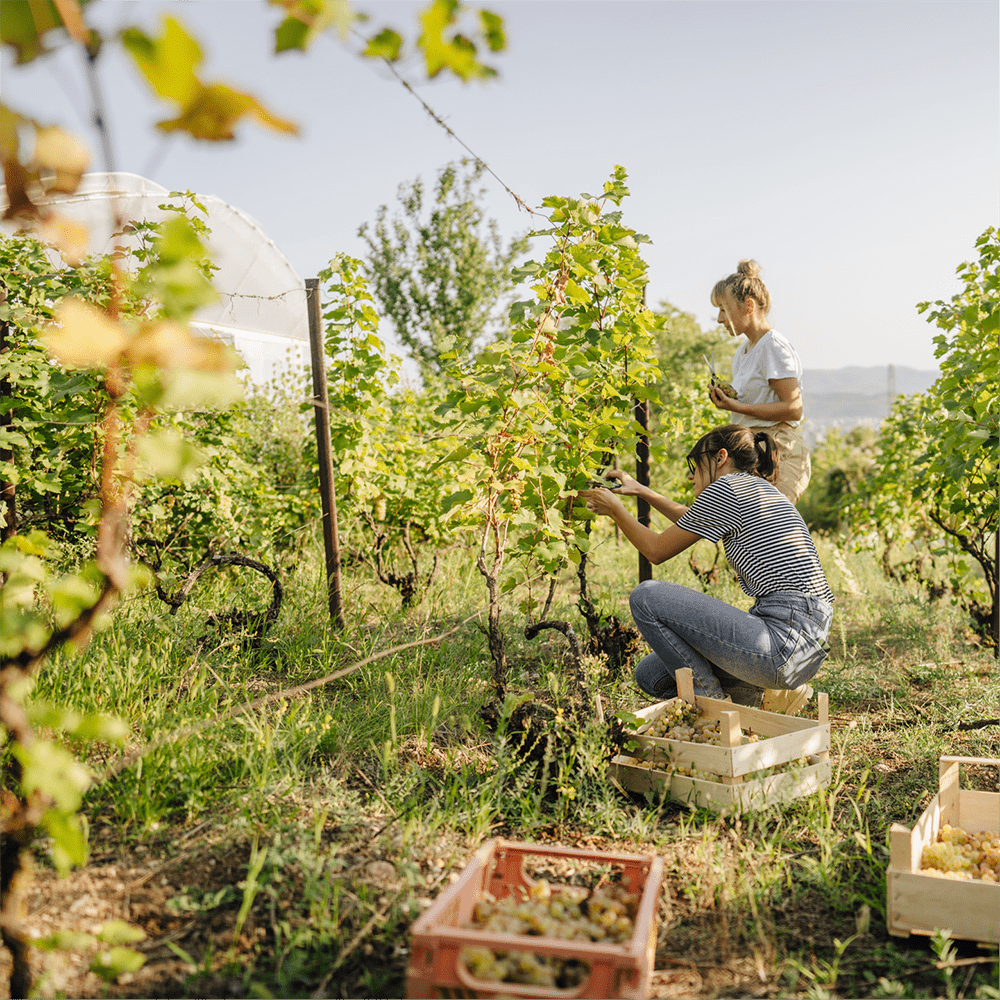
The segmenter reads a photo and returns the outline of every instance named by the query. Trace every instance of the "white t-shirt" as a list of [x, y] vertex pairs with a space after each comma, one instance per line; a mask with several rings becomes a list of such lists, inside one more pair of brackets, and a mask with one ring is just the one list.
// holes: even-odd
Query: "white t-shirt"
[[[771, 329], [754, 346], [745, 340], [736, 353], [732, 362], [732, 383], [741, 403], [755, 404], [779, 402], [779, 397], [769, 383], [770, 379], [797, 378], [801, 388], [802, 366], [798, 355], [786, 338]], [[767, 420], [733, 412], [730, 417], [733, 423], [745, 426], [771, 426], [782, 421]], [[799, 421], [788, 421], [789, 425], [797, 428]]]

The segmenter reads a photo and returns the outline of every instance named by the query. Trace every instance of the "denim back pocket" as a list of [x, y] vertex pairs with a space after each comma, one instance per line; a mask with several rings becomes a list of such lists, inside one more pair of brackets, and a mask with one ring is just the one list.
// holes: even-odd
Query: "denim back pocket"
[[829, 630], [829, 622], [824, 623], [806, 614], [797, 614], [797, 639], [786, 660], [778, 672], [780, 678], [786, 687], [795, 688], [812, 678], [817, 672], [829, 654], [830, 648], [827, 638]]

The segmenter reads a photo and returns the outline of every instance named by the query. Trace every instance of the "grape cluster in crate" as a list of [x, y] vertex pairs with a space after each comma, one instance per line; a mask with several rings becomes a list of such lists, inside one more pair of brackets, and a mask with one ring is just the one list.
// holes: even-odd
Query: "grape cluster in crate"
[[[618, 885], [599, 885], [592, 890], [568, 885], [553, 885], [543, 878], [527, 889], [522, 888], [499, 900], [485, 891], [474, 906], [472, 918], [466, 927], [497, 933], [556, 938], [562, 940], [622, 944], [631, 940], [640, 894]], [[576, 988], [585, 980], [591, 968], [575, 957], [539, 955], [524, 951], [496, 951], [481, 947], [464, 948], [460, 955], [471, 974], [478, 978], [497, 982], [524, 983], [562, 989]]]
[[829, 781], [830, 729], [826, 694], [818, 695], [818, 719], [804, 719], [742, 706], [723, 700], [694, 696], [691, 670], [677, 670], [678, 697], [643, 709], [636, 714], [630, 740], [610, 764], [611, 778], [632, 792], [665, 794], [688, 805], [720, 809], [757, 808], [815, 792]]

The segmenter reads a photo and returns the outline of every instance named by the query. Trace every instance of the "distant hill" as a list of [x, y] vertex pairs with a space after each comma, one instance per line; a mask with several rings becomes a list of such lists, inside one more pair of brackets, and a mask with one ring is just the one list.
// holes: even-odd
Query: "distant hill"
[[848, 366], [840, 369], [808, 369], [803, 372], [802, 384], [806, 418], [802, 430], [807, 441], [812, 445], [831, 427], [845, 430], [864, 425], [878, 427], [888, 413], [890, 400], [890, 378], [895, 396], [927, 391], [939, 376], [938, 370], [920, 370], [904, 366], [877, 366], [868, 367]]

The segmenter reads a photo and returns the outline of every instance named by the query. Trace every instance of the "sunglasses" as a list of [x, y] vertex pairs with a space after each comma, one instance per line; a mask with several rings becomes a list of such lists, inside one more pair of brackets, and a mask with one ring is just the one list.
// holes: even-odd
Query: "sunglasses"
[[687, 468], [690, 475], [694, 476], [699, 462], [702, 457], [711, 454], [706, 448], [704, 450], [691, 454], [686, 457]]

